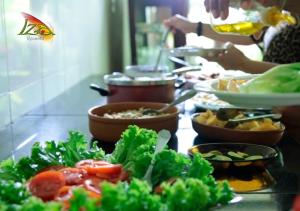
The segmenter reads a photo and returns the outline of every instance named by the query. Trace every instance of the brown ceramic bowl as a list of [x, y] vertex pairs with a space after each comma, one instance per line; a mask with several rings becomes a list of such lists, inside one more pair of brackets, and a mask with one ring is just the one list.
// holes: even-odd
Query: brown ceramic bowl
[[89, 118], [89, 128], [91, 133], [93, 137], [101, 141], [108, 142], [115, 142], [119, 140], [123, 131], [126, 130], [129, 125], [136, 125], [143, 128], [152, 129], [158, 132], [163, 129], [169, 130], [171, 134], [175, 134], [178, 128], [179, 110], [174, 106], [166, 111], [167, 115], [160, 116], [148, 118], [136, 119], [117, 119], [107, 118], [103, 116], [105, 113], [109, 113], [118, 112], [135, 109], [144, 108], [148, 108], [159, 109], [167, 105], [163, 103], [143, 102], [122, 102], [120, 103], [113, 103], [102, 106], [95, 107], [91, 108], [88, 112]]
[[281, 139], [284, 132], [285, 128], [283, 124], [281, 124], [281, 130], [259, 131], [249, 131], [233, 129], [219, 127], [202, 124], [196, 121], [195, 117], [200, 114], [194, 114], [192, 117], [192, 126], [194, 130], [198, 133], [199, 137], [207, 138], [212, 139], [216, 142], [224, 142], [241, 143], [245, 143], [265, 145], [272, 146], [278, 143]]

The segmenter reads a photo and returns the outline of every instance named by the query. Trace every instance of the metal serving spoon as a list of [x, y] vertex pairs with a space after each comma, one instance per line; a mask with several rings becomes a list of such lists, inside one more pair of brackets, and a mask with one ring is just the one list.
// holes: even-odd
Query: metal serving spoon
[[197, 91], [195, 90], [191, 90], [189, 91], [175, 100], [171, 103], [167, 105], [162, 108], [157, 110], [158, 109], [145, 109], [143, 112], [144, 115], [155, 114], [160, 114], [164, 112], [170, 108], [171, 107], [187, 100], [193, 97], [197, 94]]
[[154, 71], [157, 71], [158, 69], [158, 68], [162, 54], [165, 43], [167, 39], [168, 35], [172, 29], [173, 28], [168, 28], [164, 34], [163, 37], [162, 41], [161, 41], [159, 53], [157, 58], [156, 61], [154, 68]]
[[153, 169], [155, 155], [162, 151], [167, 144], [171, 137], [171, 135], [169, 131], [167, 130], [160, 130], [158, 134], [158, 139], [156, 144], [155, 151], [153, 155], [153, 157], [149, 166], [143, 178], [145, 180], [152, 186], [151, 177]]

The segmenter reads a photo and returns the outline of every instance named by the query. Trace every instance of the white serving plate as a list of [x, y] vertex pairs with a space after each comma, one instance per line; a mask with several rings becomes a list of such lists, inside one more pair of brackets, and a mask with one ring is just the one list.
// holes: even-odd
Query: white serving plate
[[196, 56], [205, 57], [217, 55], [221, 53], [224, 53], [227, 49], [227, 44], [215, 44], [214, 46], [208, 47], [202, 47], [196, 46], [198, 47], [192, 46], [184, 46], [175, 48], [170, 50], [169, 52], [170, 56], [179, 57], [192, 56]]
[[[209, 93], [216, 95], [219, 99], [227, 102], [234, 106], [264, 108], [269, 108], [276, 107], [289, 106], [300, 105], [300, 93], [279, 93], [257, 94], [242, 93], [225, 91], [219, 91], [217, 88], [219, 78], [215, 80], [212, 80], [210, 84], [204, 87], [203, 84], [195, 84], [194, 89], [200, 92], [204, 92]], [[231, 79], [252, 79], [253, 77], [257, 77], [257, 75], [250, 75], [248, 76], [244, 76], [234, 77]]]

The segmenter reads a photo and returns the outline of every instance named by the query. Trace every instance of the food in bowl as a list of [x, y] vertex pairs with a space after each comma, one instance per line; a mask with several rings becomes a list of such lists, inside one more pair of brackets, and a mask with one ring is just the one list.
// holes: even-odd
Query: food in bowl
[[150, 113], [144, 114], [145, 111], [149, 109], [150, 108], [146, 108], [142, 107], [137, 109], [133, 109], [117, 112], [112, 112], [104, 113], [103, 117], [107, 118], [116, 119], [137, 119], [150, 118], [167, 115], [169, 114], [165, 113]]
[[249, 80], [243, 79], [219, 79], [217, 85], [217, 90], [221, 91], [238, 92], [239, 92], [240, 88], [240, 86], [248, 81]]
[[[238, 124], [233, 129], [239, 130], [256, 131], [264, 131], [277, 130], [281, 130], [282, 126], [280, 122], [274, 122], [272, 119], [268, 118], [263, 118], [265, 119], [251, 120], [253, 121], [242, 122]], [[225, 128], [228, 122], [229, 121], [225, 121], [218, 119], [216, 113], [210, 110], [205, 111], [207, 112], [203, 112], [198, 115], [197, 114], [194, 118], [196, 122], [207, 125]], [[237, 119], [245, 117], [245, 116], [242, 111], [240, 113], [233, 118], [233, 119]]]
[[[235, 192], [240, 193], [248, 193], [253, 191], [257, 191], [272, 187], [276, 182], [272, 176], [267, 169], [268, 165], [273, 163], [277, 159], [278, 155], [277, 151], [271, 147], [253, 144], [237, 143], [211, 143], [207, 144], [201, 144], [194, 146], [188, 150], [188, 155], [193, 156], [199, 152], [203, 158], [207, 153], [221, 154], [229, 157], [232, 155], [230, 159], [215, 159], [213, 156], [204, 158], [209, 161], [213, 165], [214, 169], [214, 175], [216, 179], [220, 181], [227, 180]], [[243, 160], [237, 157], [241, 157], [243, 156], [249, 156], [248, 160]], [[239, 155], [235, 155], [235, 153]]]
[[[213, 160], [218, 161], [251, 161], [256, 160], [263, 159], [263, 156], [258, 154], [254, 154], [250, 155], [247, 153], [239, 151], [234, 150], [232, 151], [222, 152], [218, 150], [212, 150], [205, 153], [202, 153], [202, 157], [204, 158]], [[199, 150], [198, 148], [192, 148], [192, 153], [196, 153], [200, 151]]]
[[[275, 124], [274, 122], [271, 124], [270, 120], [264, 121], [257, 121], [253, 123], [249, 123], [240, 125], [236, 127], [225, 127], [224, 122], [217, 119], [215, 113], [210, 111], [210, 119], [207, 115], [205, 118], [201, 117], [199, 122], [199, 116], [201, 116], [201, 113], [197, 113], [192, 116], [192, 126], [194, 130], [198, 133], [198, 138], [203, 139], [207, 142], [212, 142], [223, 143], [227, 142], [242, 143], [247, 143], [265, 145], [272, 146], [278, 143], [281, 139], [283, 135], [285, 128], [283, 124], [279, 122]], [[208, 113], [208, 111], [203, 113]], [[271, 130], [267, 128], [273, 129]], [[275, 127], [276, 129], [272, 128]]]
[[89, 128], [93, 138], [103, 142], [117, 142], [121, 137], [122, 132], [130, 125], [136, 125], [140, 127], [154, 130], [158, 132], [163, 129], [169, 130], [172, 135], [175, 134], [178, 128], [179, 115], [179, 111], [177, 107], [173, 106], [168, 109], [164, 112], [165, 115], [154, 116], [150, 118], [113, 118], [105, 117], [104, 114], [117, 113], [126, 111], [131, 110], [138, 110], [141, 108], [160, 109], [167, 105], [165, 103], [143, 102], [121, 102], [119, 103], [112, 103], [101, 106], [97, 106], [92, 108], [88, 111], [89, 119]]
[[[235, 143], [210, 143], [208, 144], [201, 144], [194, 146], [188, 150], [189, 155], [192, 156], [197, 153], [200, 153], [203, 157], [209, 161], [216, 167], [228, 168], [231, 165], [237, 167], [258, 165], [256, 166], [266, 166], [269, 161], [277, 157], [278, 155], [277, 151], [271, 147], [260, 145], [255, 144]], [[220, 163], [223, 166], [219, 166]]]

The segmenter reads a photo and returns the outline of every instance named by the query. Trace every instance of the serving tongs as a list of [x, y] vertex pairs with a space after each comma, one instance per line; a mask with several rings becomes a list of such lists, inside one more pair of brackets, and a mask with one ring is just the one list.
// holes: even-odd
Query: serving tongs
[[[219, 120], [226, 121], [227, 121], [224, 127], [227, 128], [234, 128], [239, 125], [238, 124], [250, 121], [262, 119], [266, 118], [270, 118], [274, 120], [278, 120], [280, 119], [282, 115], [278, 113], [274, 113], [269, 109], [246, 108], [232, 107], [228, 107], [226, 108], [221, 108], [216, 112], [216, 116]], [[246, 117], [236, 118], [235, 117], [237, 116], [242, 113]]]
[[216, 113], [216, 117], [220, 120], [227, 121], [227, 120], [232, 119], [241, 113], [241, 112], [245, 115], [249, 117], [268, 114], [269, 114], [273, 112], [269, 109], [261, 108], [252, 108], [234, 107], [222, 107], [224, 108], [219, 108]]
[[246, 122], [260, 119], [269, 118], [273, 119], [274, 120], [279, 120], [282, 116], [281, 114], [277, 113], [271, 113], [273, 114], [256, 115], [250, 117], [246, 117], [234, 119], [229, 119], [227, 122], [224, 127], [229, 128], [233, 128], [237, 126], [238, 126], [238, 124]]

